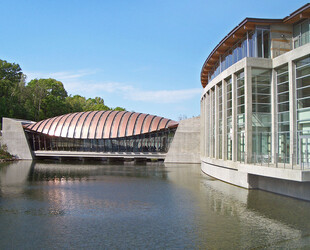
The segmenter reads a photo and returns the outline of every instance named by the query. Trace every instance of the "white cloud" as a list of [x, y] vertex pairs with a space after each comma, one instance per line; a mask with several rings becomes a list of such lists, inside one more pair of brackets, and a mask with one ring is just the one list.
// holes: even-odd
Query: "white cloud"
[[24, 72], [27, 76], [27, 81], [31, 81], [33, 79], [38, 78], [53, 78], [60, 81], [64, 82], [67, 80], [71, 80], [78, 79], [85, 76], [94, 74], [98, 72], [97, 70], [80, 70], [78, 71], [74, 71], [54, 72]]
[[194, 98], [198, 98], [202, 92], [201, 88], [186, 89], [174, 90], [146, 90], [137, 88], [131, 85], [125, 83], [113, 82], [88, 82], [81, 79], [82, 77], [96, 73], [96, 71], [82, 70], [74, 72], [56, 72], [52, 73], [28, 72], [24, 73], [28, 76], [28, 80], [36, 78], [47, 78], [51, 77], [63, 82], [65, 87], [69, 94], [78, 94], [84, 96], [90, 97], [100, 96], [101, 93], [108, 93], [111, 95], [119, 95], [128, 100], [149, 103], [177, 103]]

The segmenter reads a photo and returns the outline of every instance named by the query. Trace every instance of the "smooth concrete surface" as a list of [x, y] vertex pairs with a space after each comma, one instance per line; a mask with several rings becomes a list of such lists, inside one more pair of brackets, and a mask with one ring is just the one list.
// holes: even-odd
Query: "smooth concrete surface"
[[310, 181], [310, 171], [304, 170], [289, 169], [270, 167], [261, 166], [257, 165], [243, 164], [239, 164], [238, 171], [250, 174], [261, 176], [274, 178], [287, 180], [294, 181], [305, 182]]
[[3, 145], [6, 145], [7, 147], [8, 152], [13, 155], [19, 159], [29, 160], [33, 159], [33, 156], [27, 141], [25, 133], [22, 126], [22, 121], [20, 120], [8, 118], [3, 118], [2, 123], [3, 128], [2, 129], [2, 141]]
[[260, 176], [254, 176], [257, 187], [259, 189], [275, 193], [292, 197], [305, 200], [310, 201], [310, 182], [303, 182], [291, 181], [280, 179], [266, 177]]
[[232, 164], [230, 168], [230, 162], [224, 161], [217, 161], [218, 165], [214, 164], [215, 160], [207, 158], [203, 158], [201, 164], [201, 170], [206, 174], [222, 181], [241, 187], [249, 189], [259, 189], [296, 198], [310, 201], [310, 170], [305, 170], [287, 169], [254, 165], [238, 163], [240, 164]]
[[240, 172], [236, 169], [229, 168], [218, 166], [202, 161], [201, 166], [201, 170], [206, 174], [210, 176], [228, 183], [239, 186], [239, 187], [248, 188], [254, 188], [249, 185], [248, 178], [248, 174], [243, 172]]
[[180, 121], [172, 142], [168, 152], [165, 159], [165, 163], [195, 163], [200, 164], [200, 117], [195, 117], [188, 119]]

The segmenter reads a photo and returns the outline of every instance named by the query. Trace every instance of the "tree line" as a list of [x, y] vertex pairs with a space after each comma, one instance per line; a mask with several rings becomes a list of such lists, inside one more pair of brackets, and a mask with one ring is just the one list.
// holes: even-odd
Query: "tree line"
[[105, 105], [102, 97], [88, 98], [78, 95], [72, 96], [68, 94], [64, 87], [63, 83], [52, 78], [46, 79], [34, 79], [27, 83], [26, 82], [26, 76], [18, 64], [14, 63], [10, 63], [4, 60], [0, 60], [0, 128], [2, 121], [2, 117], [15, 118], [37, 121], [56, 116], [68, 113], [76, 112], [102, 110], [115, 110], [122, 111], [126, 109], [119, 107], [113, 109]]

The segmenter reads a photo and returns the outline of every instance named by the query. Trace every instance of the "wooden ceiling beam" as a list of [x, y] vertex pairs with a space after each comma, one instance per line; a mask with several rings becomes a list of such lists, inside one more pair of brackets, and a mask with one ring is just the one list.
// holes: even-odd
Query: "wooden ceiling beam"
[[243, 29], [247, 31], [250, 30], [254, 30], [255, 28], [255, 24], [249, 23], [250, 24], [245, 24], [243, 27]]
[[306, 18], [310, 18], [310, 13], [309, 12], [306, 12], [302, 13], [299, 15], [300, 19]]
[[233, 38], [238, 39], [239, 39], [243, 38], [244, 34], [233, 34]]

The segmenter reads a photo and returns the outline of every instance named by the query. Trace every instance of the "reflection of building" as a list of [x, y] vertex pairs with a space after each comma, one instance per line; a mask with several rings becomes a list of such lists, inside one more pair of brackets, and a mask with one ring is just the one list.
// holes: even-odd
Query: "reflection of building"
[[[202, 166], [203, 171], [212, 176], [240, 186], [249, 188], [254, 187], [264, 188], [262, 182], [272, 191], [288, 193], [293, 196], [295, 191], [279, 191], [272, 187], [276, 180], [262, 178], [269, 177], [277, 179], [304, 182], [310, 179], [304, 169], [309, 167], [310, 159], [310, 55], [309, 30], [310, 4], [307, 4], [283, 19], [268, 19], [246, 18], [226, 36], [214, 49], [204, 63], [201, 73], [201, 82], [204, 89], [201, 99], [201, 144]], [[297, 174], [292, 169], [299, 169]], [[256, 167], [261, 164], [267, 167]], [[307, 181], [303, 187], [309, 184]]]
[[[147, 114], [123, 111], [91, 111], [85, 112], [72, 113], [47, 119], [36, 123], [30, 122], [23, 122], [23, 127], [27, 136], [28, 144], [34, 156], [39, 157], [53, 156], [90, 157], [117, 157], [126, 158], [126, 154], [130, 158], [163, 158], [167, 152], [178, 123], [174, 121], [161, 117]], [[13, 124], [13, 120], [5, 118], [4, 121], [4, 135], [13, 127], [7, 124]], [[7, 134], [7, 138], [11, 138], [12, 134], [16, 134], [16, 129], [11, 130], [11, 135]], [[138, 153], [141, 157], [134, 155]]]

